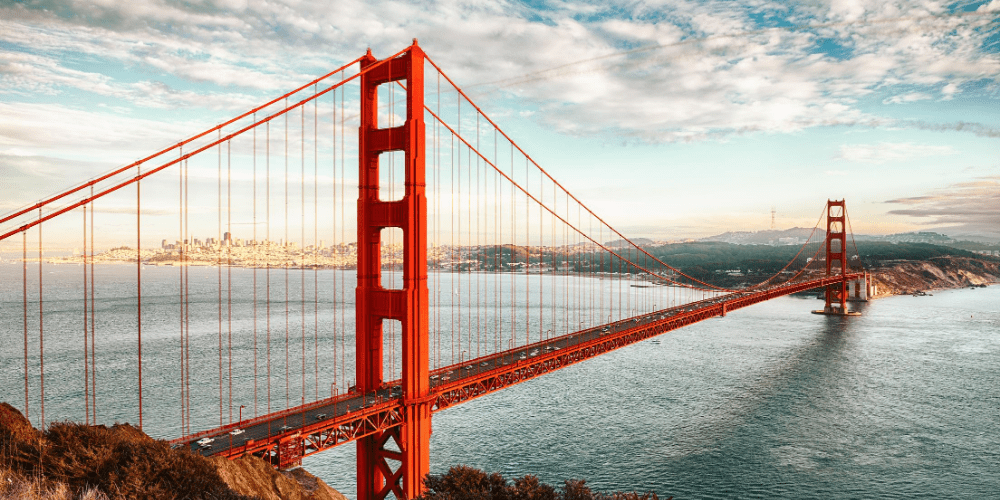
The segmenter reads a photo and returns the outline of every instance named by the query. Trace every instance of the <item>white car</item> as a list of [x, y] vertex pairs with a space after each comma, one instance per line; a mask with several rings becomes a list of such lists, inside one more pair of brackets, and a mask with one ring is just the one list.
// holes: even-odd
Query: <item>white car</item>
[[210, 447], [211, 443], [214, 442], [214, 438], [207, 437], [197, 441], [197, 443], [200, 447], [204, 448], [206, 447]]
[[230, 432], [230, 435], [235, 436], [237, 436], [244, 433], [245, 431], [242, 429], [236, 428]]

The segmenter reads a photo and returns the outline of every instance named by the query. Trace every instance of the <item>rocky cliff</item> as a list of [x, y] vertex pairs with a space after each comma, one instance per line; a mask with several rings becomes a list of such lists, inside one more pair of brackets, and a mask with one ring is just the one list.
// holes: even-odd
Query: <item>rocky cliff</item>
[[872, 270], [873, 279], [878, 288], [877, 296], [908, 294], [933, 290], [959, 288], [1000, 283], [1000, 261], [963, 257], [933, 257], [927, 260], [886, 262], [882, 267]]

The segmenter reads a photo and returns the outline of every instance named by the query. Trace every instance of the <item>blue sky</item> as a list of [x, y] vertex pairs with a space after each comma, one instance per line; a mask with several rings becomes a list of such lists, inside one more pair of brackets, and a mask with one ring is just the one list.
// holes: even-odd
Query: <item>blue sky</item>
[[770, 229], [772, 206], [777, 212], [777, 227], [812, 226], [826, 198], [846, 198], [855, 232], [879, 234], [930, 229], [957, 235], [1000, 236], [1000, 0], [960, 2], [861, 0], [790, 2], [651, 1], [647, 2], [480, 1], [398, 2], [114, 1], [5, 2], [0, 6], [0, 212], [7, 212], [83, 179], [131, 161], [239, 113], [363, 54], [367, 47], [383, 58], [419, 38], [421, 46], [549, 172], [614, 226], [631, 236], [677, 240], [729, 231]]

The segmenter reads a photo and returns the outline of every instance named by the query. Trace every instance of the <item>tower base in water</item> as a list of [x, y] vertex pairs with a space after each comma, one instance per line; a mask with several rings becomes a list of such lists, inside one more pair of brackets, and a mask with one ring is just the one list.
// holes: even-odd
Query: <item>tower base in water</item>
[[851, 311], [847, 310], [842, 310], [838, 308], [827, 308], [829, 309], [817, 310], [813, 310], [812, 313], [815, 314], [827, 315], [836, 316], [861, 316], [860, 312]]

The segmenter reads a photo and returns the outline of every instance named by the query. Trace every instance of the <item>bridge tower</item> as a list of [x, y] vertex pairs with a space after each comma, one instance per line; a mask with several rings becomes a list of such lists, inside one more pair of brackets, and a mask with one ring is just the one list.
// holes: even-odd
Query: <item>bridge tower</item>
[[838, 315], [859, 315], [859, 313], [849, 312], [846, 306], [848, 295], [846, 247], [846, 213], [845, 200], [828, 200], [827, 207], [826, 260], [826, 277], [841, 275], [843, 279], [826, 287], [825, 292], [825, 306], [823, 310], [814, 312], [819, 314]]
[[[377, 65], [360, 77], [361, 107], [359, 151], [358, 246], [356, 320], [357, 391], [366, 394], [379, 390], [383, 383], [383, 319], [401, 322], [402, 352], [403, 424], [361, 439], [357, 441], [358, 500], [381, 500], [392, 494], [401, 499], [413, 499], [421, 493], [423, 479], [429, 471], [429, 438], [431, 430], [429, 387], [427, 249], [427, 205], [425, 192], [424, 54], [415, 39], [413, 45], [402, 55], [386, 61], [377, 61], [369, 51], [361, 63], [362, 70]], [[403, 288], [398, 290], [383, 288], [381, 281], [381, 230], [385, 228], [401, 228], [403, 233]], [[379, 154], [390, 151], [403, 151], [405, 166], [405, 188], [402, 200], [384, 201], [379, 198]], [[400, 127], [378, 128], [378, 86], [384, 84], [397, 85], [402, 80], [406, 86], [406, 119]]]

